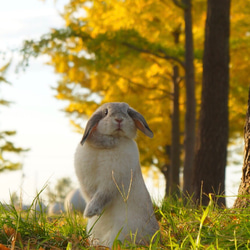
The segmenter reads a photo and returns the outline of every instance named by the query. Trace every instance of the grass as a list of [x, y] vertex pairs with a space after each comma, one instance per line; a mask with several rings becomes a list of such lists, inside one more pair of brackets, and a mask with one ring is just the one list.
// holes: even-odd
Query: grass
[[17, 208], [12, 204], [7, 206], [0, 204], [0, 250], [5, 250], [4, 247], [11, 249], [56, 249], [86, 249], [87, 243], [87, 236], [85, 229], [86, 222], [83, 218], [82, 214], [75, 213], [73, 214], [64, 214], [52, 217], [47, 216], [46, 211], [38, 212], [33, 209], [34, 205], [41, 204], [38, 195], [28, 210], [24, 211]]
[[[149, 246], [144, 246], [138, 247], [131, 243], [126, 249], [191, 249], [195, 250], [202, 249], [214, 250], [225, 249], [250, 249], [250, 209], [239, 210], [218, 208], [211, 201], [208, 207], [196, 207], [191, 202], [184, 204], [182, 199], [167, 198], [161, 207], [156, 209], [156, 216], [160, 224], [161, 230], [161, 240], [152, 241]], [[88, 236], [85, 230], [86, 222], [81, 214], [76, 213], [72, 214], [64, 214], [49, 218], [45, 212], [37, 213], [31, 207], [26, 211], [21, 211], [13, 205], [5, 206], [0, 203], [0, 250], [15, 249], [37, 249], [41, 250], [46, 249], [63, 249], [67, 250], [76, 249], [106, 249], [101, 247], [91, 248], [88, 244]], [[33, 202], [34, 203], [39, 203], [39, 194]], [[124, 245], [117, 248], [124, 249]]]

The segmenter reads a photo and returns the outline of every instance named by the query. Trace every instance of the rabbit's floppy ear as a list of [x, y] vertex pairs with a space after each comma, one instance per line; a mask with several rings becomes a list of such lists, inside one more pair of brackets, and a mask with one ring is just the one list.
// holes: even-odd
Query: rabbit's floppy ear
[[83, 137], [80, 143], [82, 144], [80, 145], [83, 145], [85, 141], [86, 141], [88, 137], [96, 127], [98, 123], [102, 118], [102, 111], [100, 111], [95, 113], [91, 116], [91, 117], [87, 123], [84, 133]]
[[129, 116], [134, 120], [136, 127], [146, 135], [151, 138], [153, 137], [153, 133], [149, 127], [146, 121], [142, 115], [138, 112], [131, 108], [129, 108], [127, 112], [128, 112]]

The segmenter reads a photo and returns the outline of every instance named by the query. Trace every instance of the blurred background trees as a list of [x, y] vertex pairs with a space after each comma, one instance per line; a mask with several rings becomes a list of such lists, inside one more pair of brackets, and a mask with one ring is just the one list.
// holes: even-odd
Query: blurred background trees
[[[23, 152], [28, 151], [28, 149], [26, 149], [19, 147], [15, 147], [14, 143], [9, 140], [9, 137], [16, 135], [16, 131], [0, 131], [0, 172], [6, 170], [16, 170], [21, 168], [23, 164], [19, 161], [13, 162], [12, 160], [8, 160], [10, 159], [10, 154], [19, 155]], [[5, 64], [7, 65], [2, 66], [2, 68], [0, 68], [0, 84], [10, 84], [5, 78], [5, 74], [10, 64], [10, 63]], [[3, 99], [0, 98], [0, 105], [2, 106], [6, 106], [8, 107], [11, 103], [10, 101]]]
[[[166, 194], [176, 193], [183, 181], [179, 179], [180, 167], [184, 165], [184, 191], [191, 195], [193, 191], [192, 181], [197, 179], [194, 169], [194, 147], [197, 121], [199, 117], [202, 97], [201, 93], [203, 68], [203, 62], [207, 60], [203, 55], [205, 23], [207, 12], [207, 3], [217, 4], [213, 1], [198, 0], [188, 1], [169, 0], [155, 1], [151, 0], [125, 1], [72, 0], [65, 6], [65, 10], [62, 15], [65, 21], [65, 27], [61, 29], [53, 29], [38, 40], [30, 40], [25, 42], [22, 51], [24, 64], [28, 64], [29, 56], [37, 56], [45, 54], [51, 57], [49, 63], [61, 77], [56, 89], [57, 93], [56, 98], [66, 101], [65, 110], [78, 131], [83, 131], [83, 118], [87, 118], [102, 102], [125, 101], [144, 115], [155, 135], [153, 141], [139, 134], [137, 139], [141, 153], [142, 164], [146, 166], [155, 165], [163, 172], [167, 181]], [[227, 57], [223, 58], [230, 68], [230, 76], [229, 101], [228, 105], [229, 111], [229, 121], [229, 136], [233, 138], [241, 134], [244, 121], [244, 107], [247, 103], [247, 97], [241, 94], [248, 88], [249, 78], [247, 71], [249, 60], [250, 22], [248, 15], [250, 8], [250, 2], [233, 0], [230, 17], [231, 25], [230, 54], [231, 60], [229, 66]], [[219, 186], [224, 187], [224, 176], [214, 174], [212, 178], [218, 178]], [[213, 101], [216, 108], [216, 99], [204, 104], [208, 107]], [[217, 171], [220, 167], [216, 164], [212, 166]], [[213, 81], [220, 83], [220, 79], [216, 77]], [[207, 181], [205, 176], [199, 183]], [[225, 74], [219, 69], [218, 75]], [[210, 147], [215, 150], [212, 145], [204, 145]], [[225, 172], [225, 162], [222, 168]], [[208, 89], [212, 89], [208, 82]], [[212, 187], [217, 192], [217, 187]], [[215, 152], [211, 151], [210, 156]], [[220, 192], [224, 192], [223, 187]]]
[[46, 194], [48, 199], [49, 204], [52, 204], [56, 202], [63, 203], [67, 195], [73, 188], [72, 180], [68, 177], [64, 177], [59, 179], [58, 179], [54, 187], [48, 186], [46, 190]]

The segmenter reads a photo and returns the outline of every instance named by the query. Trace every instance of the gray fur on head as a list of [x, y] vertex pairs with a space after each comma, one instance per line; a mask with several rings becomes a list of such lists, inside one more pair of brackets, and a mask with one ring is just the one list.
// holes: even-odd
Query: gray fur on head
[[99, 107], [93, 114], [87, 123], [83, 137], [81, 141], [82, 146], [87, 139], [89, 143], [98, 148], [111, 148], [117, 145], [120, 137], [126, 137], [132, 139], [136, 136], [136, 129], [138, 129], [146, 135], [151, 138], [153, 137], [153, 133], [150, 129], [146, 121], [142, 115], [138, 112], [132, 108], [126, 103], [120, 102], [113, 102], [109, 103], [106, 103]]

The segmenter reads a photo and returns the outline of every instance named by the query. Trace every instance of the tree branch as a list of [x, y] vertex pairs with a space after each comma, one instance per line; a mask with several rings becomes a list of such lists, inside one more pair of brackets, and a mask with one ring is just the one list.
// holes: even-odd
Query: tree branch
[[129, 82], [129, 83], [141, 88], [148, 90], [158, 90], [163, 92], [164, 93], [165, 93], [164, 97], [167, 96], [172, 99], [172, 93], [168, 91], [167, 91], [164, 89], [156, 87], [158, 86], [148, 87], [140, 83], [135, 82], [133, 81], [129, 78], [124, 76], [111, 71], [106, 71], [110, 74], [114, 76], [119, 77]]
[[180, 8], [184, 10], [188, 7], [182, 2], [177, 0], [172, 0], [175, 5]]
[[182, 61], [176, 57], [167, 55], [163, 50], [160, 51], [163, 55], [158, 54], [149, 50], [138, 47], [134, 45], [130, 44], [126, 42], [122, 42], [122, 45], [126, 46], [130, 48], [139, 52], [145, 53], [146, 54], [150, 54], [156, 56], [156, 57], [168, 60], [172, 60], [178, 63], [185, 69], [185, 65], [183, 61]]

